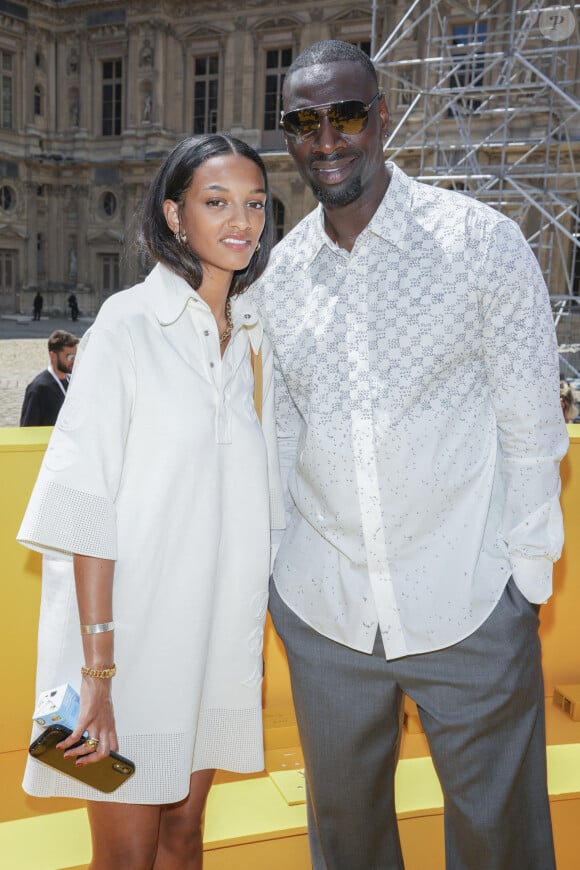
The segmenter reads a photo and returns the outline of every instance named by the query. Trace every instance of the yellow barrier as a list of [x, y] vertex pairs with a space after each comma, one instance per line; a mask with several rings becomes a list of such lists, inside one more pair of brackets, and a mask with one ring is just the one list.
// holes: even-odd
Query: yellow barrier
[[[0, 586], [0, 653], [4, 662], [2, 702], [0, 709], [0, 778], [4, 786], [0, 798], [0, 864], [12, 870], [5, 858], [17, 848], [19, 870], [51, 870], [87, 864], [90, 848], [84, 810], [74, 801], [30, 799], [20, 791], [20, 779], [30, 732], [30, 718], [34, 703], [34, 682], [41, 569], [41, 558], [14, 541], [51, 429], [0, 429], [0, 475], [3, 497], [0, 503], [0, 555], [2, 571]], [[565, 551], [555, 570], [553, 598], [541, 610], [541, 629], [548, 715], [549, 756], [552, 804], [559, 870], [571, 870], [577, 866], [576, 832], [580, 823], [580, 725], [550, 703], [555, 684], [580, 684], [579, 628], [580, 618], [580, 585], [579, 581], [580, 541], [576, 526], [580, 496], [580, 427], [568, 426], [572, 446], [562, 466], [562, 498], [566, 536]], [[210, 870], [277, 867], [281, 870], [305, 870], [309, 865], [303, 804], [285, 800], [273, 777], [265, 774], [253, 778], [219, 775], [209, 800], [206, 828], [206, 867]], [[409, 870], [443, 868], [442, 802], [422, 733], [406, 734], [398, 779], [398, 805], [404, 853]], [[296, 767], [300, 765], [300, 751], [293, 713], [287, 663], [281, 644], [268, 622], [265, 645], [264, 717], [269, 772], [280, 768], [280, 751], [294, 753]], [[35, 844], [46, 844], [46, 830], [61, 848], [69, 848], [66, 857], [40, 864]], [[59, 825], [67, 826], [68, 838], [58, 836]]]

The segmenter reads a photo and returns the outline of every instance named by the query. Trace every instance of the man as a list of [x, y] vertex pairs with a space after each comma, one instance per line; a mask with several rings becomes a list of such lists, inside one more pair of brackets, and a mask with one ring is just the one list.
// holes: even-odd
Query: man
[[33, 301], [33, 321], [40, 321], [43, 307], [43, 295], [38, 290]]
[[580, 396], [570, 383], [564, 380], [560, 380], [560, 396], [561, 406], [564, 417], [566, 423], [570, 423], [574, 422], [580, 411]]
[[68, 305], [70, 309], [71, 313], [71, 318], [73, 322], [77, 322], [79, 313], [78, 303], [76, 295], [72, 292], [68, 298]]
[[269, 268], [252, 292], [274, 344], [279, 368], [277, 387], [281, 451], [289, 456], [289, 521], [274, 566], [270, 608], [288, 656], [306, 770], [310, 845], [314, 870], [389, 870], [403, 867], [395, 814], [393, 787], [405, 693], [416, 701], [444, 793], [447, 866], [456, 870], [551, 870], [554, 858], [546, 784], [544, 705], [537, 607], [550, 596], [552, 567], [563, 546], [558, 467], [568, 442], [560, 406], [556, 343], [546, 289], [534, 256], [514, 222], [468, 197], [416, 182], [383, 158], [389, 115], [372, 63], [364, 53], [345, 43], [326, 41], [307, 48], [289, 68], [284, 85], [282, 122], [290, 155], [320, 203], [274, 250]]
[[72, 371], [79, 339], [71, 333], [61, 330], [56, 330], [48, 338], [49, 364], [48, 368], [36, 376], [32, 382], [26, 387], [20, 421], [20, 427], [33, 426], [51, 426], [55, 423], [66, 394], [70, 375]]

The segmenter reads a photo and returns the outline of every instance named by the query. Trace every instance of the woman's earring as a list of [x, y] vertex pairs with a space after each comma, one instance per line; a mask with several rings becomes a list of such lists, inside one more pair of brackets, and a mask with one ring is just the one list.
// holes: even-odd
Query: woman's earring
[[174, 234], [175, 240], [183, 244], [185, 244], [187, 240], [187, 237], [185, 233], [181, 231], [176, 231]]
[[259, 240], [255, 249], [255, 253], [256, 253], [260, 250], [261, 244]]

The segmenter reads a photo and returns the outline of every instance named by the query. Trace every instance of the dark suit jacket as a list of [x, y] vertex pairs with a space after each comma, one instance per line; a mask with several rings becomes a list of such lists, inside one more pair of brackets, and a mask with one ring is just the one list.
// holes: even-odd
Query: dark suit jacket
[[26, 387], [19, 426], [52, 426], [56, 421], [59, 412], [64, 400], [64, 394], [49, 371], [44, 370]]

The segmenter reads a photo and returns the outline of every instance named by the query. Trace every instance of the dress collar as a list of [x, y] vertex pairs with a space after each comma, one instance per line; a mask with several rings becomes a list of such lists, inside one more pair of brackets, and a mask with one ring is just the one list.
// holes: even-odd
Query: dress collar
[[161, 326], [168, 326], [176, 322], [184, 312], [190, 299], [194, 299], [199, 302], [205, 304], [199, 295], [185, 280], [161, 263], [157, 263], [145, 280], [145, 286], [149, 285], [152, 290], [154, 311]]
[[[194, 305], [209, 309], [205, 301], [184, 279], [159, 262], [145, 280], [145, 284], [151, 286], [155, 314], [161, 326], [169, 326], [177, 322], [183, 314], [191, 300]], [[255, 352], [259, 351], [263, 335], [263, 328], [256, 311], [243, 295], [232, 298], [232, 315], [234, 323], [233, 335], [241, 329], [247, 329], [250, 341]]]
[[234, 322], [234, 327], [233, 334], [242, 329], [247, 329], [249, 340], [255, 353], [258, 353], [263, 340], [263, 327], [256, 311], [244, 294], [232, 298], [232, 314]]

